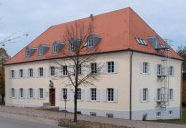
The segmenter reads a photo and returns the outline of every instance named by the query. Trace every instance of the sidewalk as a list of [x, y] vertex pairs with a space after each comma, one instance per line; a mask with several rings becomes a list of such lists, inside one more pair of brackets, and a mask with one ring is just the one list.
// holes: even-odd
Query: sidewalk
[[[150, 122], [138, 121], [133, 121], [122, 119], [114, 119], [103, 117], [94, 117], [83, 115], [78, 115], [78, 120], [82, 120], [96, 122], [111, 124], [124, 126], [128, 126], [138, 128], [186, 128], [186, 126], [184, 125], [169, 124], [163, 123]], [[24, 108], [10, 107], [0, 106], [0, 114], [6, 114], [6, 113], [18, 115], [22, 115], [26, 116], [33, 117], [41, 118], [55, 121], [62, 118], [65, 118], [65, 114], [62, 112], [58, 112], [43, 110], [39, 110], [31, 108]], [[66, 118], [71, 119], [73, 119], [73, 114], [69, 113], [67, 113], [66, 116]]]

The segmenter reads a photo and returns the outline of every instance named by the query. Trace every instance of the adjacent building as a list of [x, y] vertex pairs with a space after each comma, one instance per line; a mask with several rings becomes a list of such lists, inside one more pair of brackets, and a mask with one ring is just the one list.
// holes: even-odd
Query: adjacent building
[[[53, 80], [53, 77], [62, 73], [62, 75], [66, 75], [66, 66], [60, 73], [56, 68], [55, 60], [59, 60], [62, 62], [69, 57], [63, 54], [64, 49], [68, 51], [69, 47], [64, 41], [63, 37], [65, 26], [79, 21], [84, 22], [92, 21], [94, 25], [94, 36], [99, 37], [99, 41], [87, 41], [87, 47], [92, 46], [96, 43], [99, 48], [99, 51], [95, 53], [96, 57], [94, 64], [90, 63], [90, 65], [95, 67], [90, 69], [82, 70], [82, 74], [88, 71], [96, 72], [96, 66], [100, 64], [104, 66], [103, 67], [100, 72], [99, 80], [94, 82], [95, 86], [81, 86], [78, 90], [78, 111], [84, 114], [95, 116], [103, 116], [136, 120], [141, 120], [146, 119], [150, 120], [163, 119], [179, 119], [181, 115], [181, 69], [182, 59], [151, 27], [130, 8], [127, 8], [111, 12], [94, 16], [66, 23], [53, 26], [49, 28], [14, 56], [7, 62], [5, 68], [6, 102], [6, 106], [32, 107], [39, 107], [46, 103], [48, 103], [53, 106], [57, 106], [63, 111], [65, 107], [64, 95], [67, 95], [67, 110], [73, 113], [73, 89], [66, 85], [66, 80], [62, 79]], [[51, 88], [51, 85], [51, 79], [53, 83]]]

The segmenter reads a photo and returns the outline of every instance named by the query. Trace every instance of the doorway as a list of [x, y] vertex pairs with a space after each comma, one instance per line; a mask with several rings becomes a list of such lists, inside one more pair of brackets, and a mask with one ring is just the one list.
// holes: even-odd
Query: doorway
[[55, 106], [55, 88], [50, 88], [49, 91], [49, 101], [51, 106]]

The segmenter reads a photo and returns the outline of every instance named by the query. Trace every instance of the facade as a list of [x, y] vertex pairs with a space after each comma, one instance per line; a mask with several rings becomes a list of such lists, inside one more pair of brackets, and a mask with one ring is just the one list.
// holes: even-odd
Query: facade
[[[95, 116], [103, 116], [136, 120], [141, 120], [146, 119], [150, 120], [163, 119], [179, 119], [181, 115], [180, 111], [181, 97], [181, 69], [182, 59], [167, 44], [160, 36], [156, 33], [130, 8], [127, 8], [115, 11], [88, 18], [77, 20], [81, 22], [86, 22], [90, 21], [94, 23], [95, 28], [94, 33], [101, 38], [97, 45], [101, 51], [94, 53], [97, 59], [93, 62], [88, 64], [84, 70], [82, 69], [82, 75], [90, 71], [93, 72], [98, 68], [89, 68], [94, 64], [102, 66], [98, 80], [93, 82], [95, 86], [81, 86], [78, 90], [78, 111], [84, 114]], [[5, 70], [6, 100], [6, 106], [33, 107], [40, 107], [47, 103], [53, 106], [57, 106], [64, 111], [65, 105], [64, 95], [67, 95], [66, 106], [67, 104], [67, 111], [73, 112], [73, 89], [68, 85], [67, 78], [61, 79], [54, 79], [57, 77], [55, 76], [66, 75], [66, 69], [64, 68], [59, 71], [55, 62], [57, 60], [63, 63], [68, 59], [62, 52], [69, 47], [64, 42], [56, 47], [56, 41], [63, 41], [61, 34], [63, 34], [65, 24], [61, 24], [52, 27], [43, 33], [26, 47], [13, 57], [6, 63]], [[38, 50], [42, 47], [43, 51]], [[51, 81], [52, 80], [53, 86], [51, 87]], [[68, 24], [72, 24], [72, 22], [67, 23]], [[55, 49], [59, 50], [57, 53]]]

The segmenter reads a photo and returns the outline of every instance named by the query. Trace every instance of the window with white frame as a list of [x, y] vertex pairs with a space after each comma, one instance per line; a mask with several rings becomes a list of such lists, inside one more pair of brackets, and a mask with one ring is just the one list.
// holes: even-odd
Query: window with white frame
[[157, 101], [160, 101], [161, 99], [161, 89], [159, 87], [157, 90]]
[[172, 100], [173, 100], [173, 94], [174, 96], [173, 92], [174, 94], [173, 90], [174, 89], [169, 89], [169, 99]]
[[110, 73], [114, 73], [115, 71], [115, 65], [114, 61], [111, 61], [107, 62], [107, 72]]
[[55, 42], [53, 45], [53, 53], [57, 53], [58, 51], [58, 46]]
[[11, 70], [11, 78], [15, 78], [15, 70]]
[[14, 98], [15, 96], [15, 89], [13, 88], [11, 88], [11, 97]]
[[157, 66], [157, 75], [161, 75], [162, 73], [162, 66], [163, 65], [159, 64]]
[[144, 102], [148, 100], [148, 89], [147, 88], [143, 88], [142, 93], [142, 101], [144, 101]]
[[44, 98], [44, 92], [43, 88], [39, 88], [39, 98], [42, 98], [40, 99]]
[[23, 69], [20, 69], [19, 72], [19, 77], [21, 77], [22, 79], [23, 75]]
[[143, 73], [145, 74], [149, 72], [149, 66], [148, 62], [143, 62]]
[[81, 88], [78, 88], [77, 91], [77, 100], [81, 100]]
[[22, 98], [24, 97], [24, 93], [23, 88], [20, 88], [19, 91], [19, 97]]
[[29, 70], [29, 77], [33, 77], [33, 69], [31, 67]]
[[56, 67], [52, 66], [50, 68], [50, 75], [53, 76], [55, 75], [55, 68]]
[[29, 98], [33, 98], [34, 97], [33, 94], [33, 88], [29, 88]]
[[91, 63], [91, 73], [97, 73], [97, 63]]
[[39, 70], [39, 75], [40, 77], [44, 76], [44, 71], [43, 67], [40, 67]]
[[169, 75], [172, 76], [174, 75], [174, 68], [175, 67], [171, 66], [169, 68]]
[[92, 88], [90, 89], [91, 93], [91, 99], [92, 101], [96, 101], [97, 99], [97, 89], [96, 88]]
[[94, 39], [92, 39], [90, 38], [87, 43], [88, 48], [91, 48], [95, 46]]
[[114, 89], [112, 88], [107, 88], [107, 101], [114, 101]]
[[66, 65], [62, 67], [63, 71], [63, 75], [65, 76], [68, 75], [67, 66]]
[[63, 88], [63, 98], [64, 100], [67, 99], [67, 94], [68, 96], [67, 92], [67, 88]]
[[161, 112], [156, 112], [156, 117], [161, 117]]

